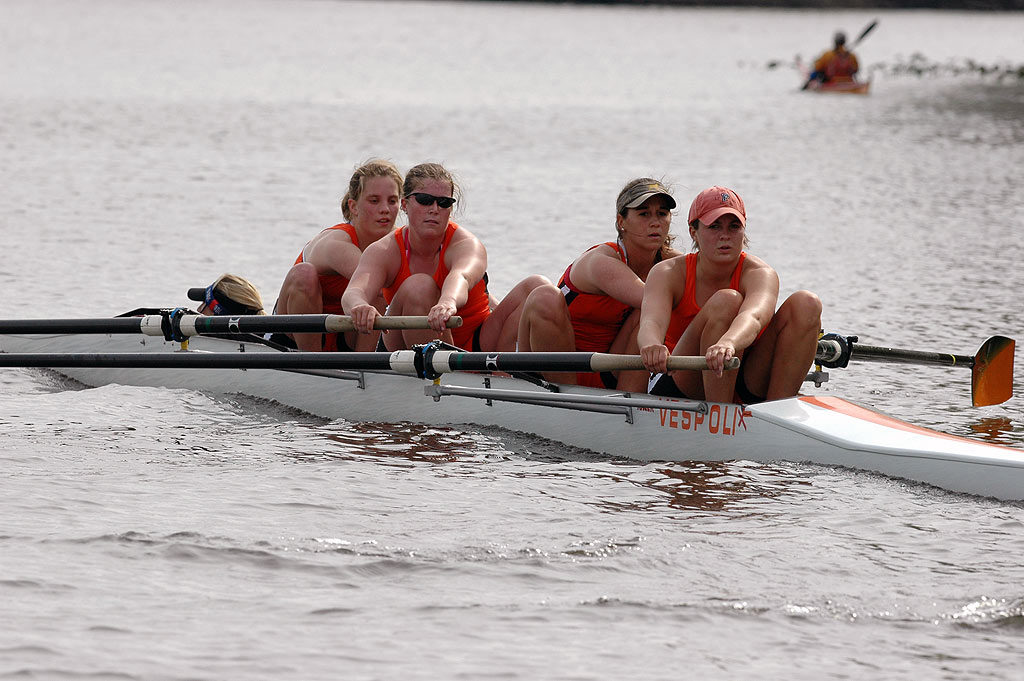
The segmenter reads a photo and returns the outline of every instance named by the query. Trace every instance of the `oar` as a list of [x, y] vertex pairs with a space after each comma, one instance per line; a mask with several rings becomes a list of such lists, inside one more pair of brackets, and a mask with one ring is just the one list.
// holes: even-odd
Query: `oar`
[[[181, 337], [218, 334], [311, 333], [331, 333], [353, 331], [354, 327], [350, 317], [339, 315], [272, 315], [210, 316], [191, 314], [174, 314], [168, 310], [168, 314], [133, 317], [82, 319], [52, 319], [0, 320], [0, 334], [128, 334], [139, 333], [171, 339], [176, 330]], [[377, 316], [374, 329], [430, 329], [426, 316]], [[454, 316], [448, 320], [448, 328], [461, 327], [462, 317]]]
[[[156, 368], [198, 369], [203, 368], [258, 369], [304, 369], [389, 370], [404, 374], [430, 378], [452, 371], [507, 372], [574, 372], [644, 369], [640, 356], [577, 352], [519, 352], [497, 353], [431, 350], [427, 347], [393, 352], [172, 352], [146, 353], [0, 353], [0, 367]], [[707, 364], [703, 356], [669, 358], [668, 369], [705, 369]], [[726, 368], [738, 368], [739, 360], [734, 358]]]
[[854, 360], [937, 365], [972, 368], [972, 405], [977, 406], [989, 406], [1003, 403], [1013, 396], [1013, 369], [1015, 340], [1002, 336], [994, 336], [985, 341], [973, 357], [948, 353], [890, 348], [860, 344], [856, 336], [843, 337], [836, 334], [827, 334], [818, 341], [816, 362], [829, 367], [845, 367], [850, 360]]
[[879, 20], [874, 20], [868, 24], [853, 42], [848, 49], [852, 51], [868, 34], [872, 32], [877, 25]]

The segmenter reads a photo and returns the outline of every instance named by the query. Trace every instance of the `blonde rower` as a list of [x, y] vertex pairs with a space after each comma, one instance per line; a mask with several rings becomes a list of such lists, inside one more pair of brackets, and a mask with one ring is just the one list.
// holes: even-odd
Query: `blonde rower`
[[[477, 236], [449, 219], [461, 193], [452, 175], [441, 164], [425, 163], [413, 167], [406, 175], [401, 206], [408, 216], [408, 226], [399, 229], [366, 249], [342, 299], [344, 309], [360, 332], [369, 334], [380, 311], [373, 301], [383, 292], [389, 315], [426, 316], [431, 329], [391, 331], [383, 336], [388, 350], [403, 349], [438, 338], [467, 350], [510, 350], [514, 348], [522, 302], [533, 287], [549, 282], [544, 277], [532, 276], [517, 284], [500, 303], [495, 305], [487, 289], [487, 252]], [[449, 330], [444, 326], [453, 314], [463, 317], [463, 326]]]
[[[401, 198], [402, 176], [392, 163], [382, 160], [372, 160], [357, 168], [351, 177], [345, 194], [341, 201], [341, 208], [345, 222], [326, 228], [306, 244], [284, 279], [275, 310], [279, 314], [342, 314], [341, 296], [346, 289], [364, 250], [373, 243], [392, 232], [397, 217]], [[358, 334], [354, 331], [343, 334], [289, 334], [298, 348], [305, 351], [372, 350], [376, 346], [378, 333]], [[380, 310], [384, 310], [384, 303], [378, 294], [371, 300]]]

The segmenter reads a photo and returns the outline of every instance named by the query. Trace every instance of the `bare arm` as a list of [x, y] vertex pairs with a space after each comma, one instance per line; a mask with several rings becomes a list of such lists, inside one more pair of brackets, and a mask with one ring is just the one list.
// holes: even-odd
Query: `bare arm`
[[774, 313], [779, 291], [779, 281], [776, 271], [762, 262], [761, 266], [745, 269], [740, 282], [740, 291], [743, 295], [743, 301], [738, 312], [727, 330], [715, 343], [708, 347], [705, 356], [710, 370], [714, 371], [720, 376], [726, 362], [753, 344], [761, 330], [769, 323]]
[[644, 295], [644, 283], [608, 246], [601, 246], [580, 256], [573, 265], [571, 273], [573, 285], [585, 292], [608, 295], [625, 304], [638, 309], [641, 307]]
[[351, 279], [362, 254], [358, 247], [353, 243], [346, 232], [332, 229], [315, 239], [304, 251], [303, 260], [313, 265], [319, 274], [337, 274]]
[[445, 253], [446, 262], [449, 272], [442, 285], [438, 300], [428, 313], [428, 322], [433, 329], [440, 332], [446, 328], [446, 323], [468, 300], [470, 290], [482, 279], [487, 267], [487, 253], [482, 243], [466, 229], [460, 229], [456, 234]]
[[370, 333], [373, 329], [373, 325], [379, 313], [373, 302], [380, 296], [382, 288], [394, 281], [401, 256], [392, 239], [382, 239], [367, 247], [363, 253], [341, 300], [345, 313], [351, 316], [354, 325], [360, 333]]
[[665, 345], [665, 338], [673, 308], [682, 296], [685, 262], [682, 258], [664, 261], [654, 266], [649, 273], [644, 293], [637, 339], [642, 359], [646, 368], [653, 372], [667, 372], [667, 359], [672, 350]]

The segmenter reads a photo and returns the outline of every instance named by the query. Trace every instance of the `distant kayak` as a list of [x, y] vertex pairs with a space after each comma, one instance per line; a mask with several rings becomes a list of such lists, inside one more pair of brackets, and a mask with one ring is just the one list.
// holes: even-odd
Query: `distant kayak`
[[815, 92], [824, 93], [854, 94], [865, 95], [869, 93], [871, 81], [844, 81], [822, 82], [814, 80], [807, 85], [806, 90]]

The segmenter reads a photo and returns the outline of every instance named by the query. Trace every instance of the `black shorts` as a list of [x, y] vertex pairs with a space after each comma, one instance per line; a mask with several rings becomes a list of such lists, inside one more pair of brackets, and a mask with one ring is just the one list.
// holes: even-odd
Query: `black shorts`
[[[683, 393], [670, 375], [661, 373], [652, 376], [648, 390], [649, 394], [684, 399], [693, 399]], [[738, 371], [734, 394], [741, 404], [752, 404], [764, 402], [766, 398], [752, 393], [745, 383], [742, 363]]]
[[[481, 352], [480, 343], [480, 337], [482, 326], [482, 324], [475, 329], [472, 339], [472, 347], [468, 349], [461, 349], [464, 351]], [[384, 342], [383, 334], [380, 335], [376, 349], [379, 352], [388, 352], [387, 348]]]

